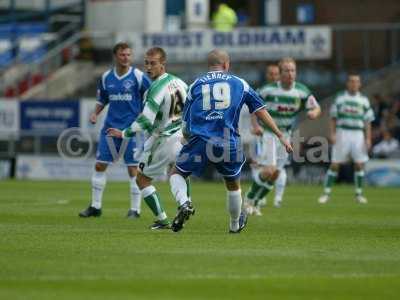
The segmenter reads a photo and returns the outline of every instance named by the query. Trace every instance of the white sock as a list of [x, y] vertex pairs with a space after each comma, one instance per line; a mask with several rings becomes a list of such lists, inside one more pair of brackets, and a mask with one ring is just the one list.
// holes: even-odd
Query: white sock
[[131, 210], [134, 210], [140, 213], [141, 207], [141, 193], [139, 188], [137, 185], [136, 181], [136, 177], [130, 177], [130, 192], [131, 206]]
[[186, 201], [190, 201], [190, 200], [187, 195], [187, 185], [185, 179], [185, 178], [178, 174], [173, 174], [170, 178], [169, 180], [171, 188], [171, 191], [175, 199], [181, 207]]
[[106, 173], [104, 172], [100, 172], [94, 171], [94, 172], [92, 176], [92, 201], [91, 206], [97, 208], [97, 209], [101, 209], [102, 205], [102, 199], [103, 193], [106, 183]]
[[282, 200], [286, 185], [287, 180], [287, 176], [286, 169], [282, 168], [284, 169], [281, 169], [278, 177], [276, 181], [275, 182], [275, 197], [274, 202], [281, 202]]
[[239, 189], [240, 190], [232, 191], [227, 191], [227, 205], [230, 216], [230, 228], [231, 230], [235, 231], [239, 229], [239, 217], [240, 217], [242, 201], [241, 190]]

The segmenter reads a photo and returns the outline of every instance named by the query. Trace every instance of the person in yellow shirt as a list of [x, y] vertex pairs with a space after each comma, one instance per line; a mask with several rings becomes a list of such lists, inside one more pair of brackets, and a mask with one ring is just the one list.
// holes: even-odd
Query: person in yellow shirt
[[238, 19], [235, 11], [225, 3], [222, 3], [218, 5], [217, 10], [213, 13], [212, 18], [212, 26], [215, 30], [220, 31], [226, 32], [230, 31], [234, 28], [238, 21]]

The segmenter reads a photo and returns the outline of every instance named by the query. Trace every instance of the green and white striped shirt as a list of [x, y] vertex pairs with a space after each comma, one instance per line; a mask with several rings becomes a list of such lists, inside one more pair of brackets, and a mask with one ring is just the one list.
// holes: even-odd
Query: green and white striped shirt
[[[319, 104], [306, 86], [298, 82], [294, 82], [291, 89], [287, 90], [282, 87], [280, 82], [265, 85], [257, 90], [263, 99], [266, 105], [266, 109], [273, 118], [277, 125], [282, 130], [290, 130], [294, 123], [297, 115], [304, 107], [308, 110], [319, 106]], [[262, 124], [261, 124], [264, 128], [270, 130]]]
[[187, 84], [177, 77], [167, 73], [165, 73], [152, 82], [152, 83], [144, 95], [144, 107], [143, 111], [129, 128], [124, 131], [124, 137], [129, 137], [133, 136], [135, 132], [142, 131], [146, 131], [150, 134], [155, 134], [161, 136], [169, 136], [181, 129], [181, 115], [183, 107], [187, 94]]
[[353, 96], [346, 91], [340, 93], [336, 96], [335, 100], [330, 110], [330, 116], [336, 119], [336, 127], [339, 128], [353, 130], [364, 130], [365, 126], [365, 122], [372, 122], [374, 119], [374, 114], [369, 102], [368, 98], [361, 94], [362, 93], [357, 93]]

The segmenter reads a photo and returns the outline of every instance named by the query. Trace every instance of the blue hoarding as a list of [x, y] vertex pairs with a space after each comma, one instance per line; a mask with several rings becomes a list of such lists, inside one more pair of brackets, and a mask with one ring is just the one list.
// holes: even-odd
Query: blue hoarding
[[79, 127], [80, 108], [79, 101], [21, 101], [20, 111], [21, 129], [24, 130], [31, 130], [55, 134], [59, 133], [67, 128], [74, 127]]

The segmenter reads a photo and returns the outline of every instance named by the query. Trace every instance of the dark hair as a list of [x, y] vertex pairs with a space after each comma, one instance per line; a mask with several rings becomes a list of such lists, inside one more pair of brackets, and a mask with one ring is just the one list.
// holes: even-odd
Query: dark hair
[[361, 78], [361, 77], [360, 73], [354, 70], [352, 70], [348, 72], [347, 77], [348, 78], [352, 76], [357, 76]]
[[146, 51], [146, 55], [151, 56], [159, 54], [160, 58], [161, 63], [165, 63], [167, 58], [167, 57], [166, 53], [164, 49], [160, 47], [152, 47]]
[[119, 50], [131, 49], [130, 45], [128, 43], [124, 42], [120, 42], [116, 44], [115, 45], [112, 50], [112, 52], [115, 56]]

